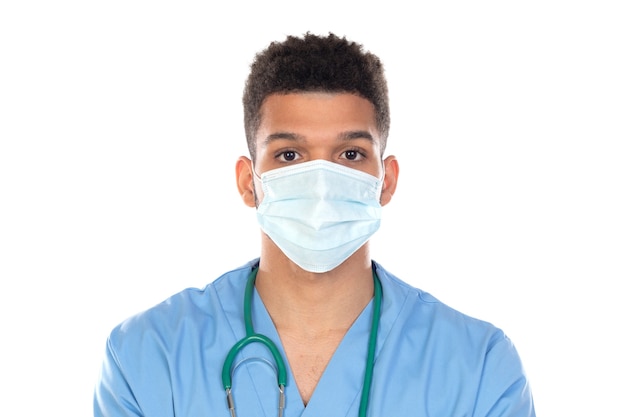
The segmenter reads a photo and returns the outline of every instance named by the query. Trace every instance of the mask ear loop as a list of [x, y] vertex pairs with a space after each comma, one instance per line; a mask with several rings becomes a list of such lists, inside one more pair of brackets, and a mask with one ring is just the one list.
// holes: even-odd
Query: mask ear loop
[[254, 181], [256, 179], [261, 185], [261, 189], [262, 187], [262, 181], [261, 176], [257, 174], [254, 164], [251, 160], [251, 164], [253, 179], [252, 187], [254, 198], [256, 208], [258, 209], [260, 202], [258, 196], [257, 189], [256, 185]]
[[384, 160], [381, 155], [381, 159], [382, 175], [380, 179], [379, 179], [381, 184], [380, 188], [379, 199], [379, 203], [381, 203], [382, 199], [382, 192], [384, 191], [385, 187], [386, 168], [385, 165]]
[[251, 165], [253, 177], [256, 179], [260, 182], [262, 181], [261, 177], [256, 171], [256, 169], [254, 165], [254, 162], [251, 161]]

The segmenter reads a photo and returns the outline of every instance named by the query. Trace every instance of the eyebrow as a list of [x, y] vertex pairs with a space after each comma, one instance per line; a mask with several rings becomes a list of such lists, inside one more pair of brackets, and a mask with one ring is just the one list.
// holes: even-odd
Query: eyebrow
[[[287, 132], [276, 132], [278, 133], [273, 133], [267, 136], [264, 141], [264, 146], [276, 140], [285, 140], [300, 141], [304, 141], [307, 139], [303, 136], [295, 133]], [[372, 142], [375, 141], [373, 137], [369, 132], [361, 130], [355, 131], [349, 131], [340, 133], [339, 139], [346, 141], [354, 140], [359, 139], [365, 139]]]
[[352, 131], [344, 132], [340, 135], [340, 139], [346, 140], [365, 139], [369, 140], [369, 141], [373, 142], [374, 140], [373, 136], [368, 132], [366, 131], [359, 130], [357, 131]]
[[266, 145], [276, 140], [284, 140], [301, 141], [305, 140], [304, 136], [293, 133], [287, 132], [276, 132], [278, 133], [273, 133], [267, 136], [264, 141], [264, 145]]

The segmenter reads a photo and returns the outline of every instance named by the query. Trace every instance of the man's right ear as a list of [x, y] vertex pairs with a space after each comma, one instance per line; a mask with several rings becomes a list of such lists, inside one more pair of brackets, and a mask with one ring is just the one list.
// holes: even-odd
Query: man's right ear
[[238, 190], [245, 204], [250, 207], [256, 207], [256, 203], [254, 187], [254, 179], [252, 162], [249, 158], [242, 156], [238, 158], [236, 165], [236, 178]]

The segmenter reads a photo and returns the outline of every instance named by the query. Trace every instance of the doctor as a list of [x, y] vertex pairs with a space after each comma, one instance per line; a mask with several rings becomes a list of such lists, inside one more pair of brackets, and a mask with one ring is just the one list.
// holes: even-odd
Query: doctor
[[386, 82], [380, 60], [357, 44], [331, 34], [323, 37], [308, 34], [272, 44], [255, 58], [244, 92], [244, 118], [250, 158], [240, 157], [236, 164], [236, 181], [244, 203], [255, 209], [261, 231], [261, 256], [215, 280], [205, 288], [186, 290], [118, 325], [108, 339], [101, 377], [95, 391], [94, 412], [95, 417], [306, 416], [530, 417], [535, 415], [530, 389], [518, 353], [503, 332], [488, 323], [460, 314], [425, 292], [409, 286], [372, 260], [367, 241], [379, 227], [382, 209], [393, 197], [399, 174], [397, 158], [384, 155], [389, 125], [389, 107]]

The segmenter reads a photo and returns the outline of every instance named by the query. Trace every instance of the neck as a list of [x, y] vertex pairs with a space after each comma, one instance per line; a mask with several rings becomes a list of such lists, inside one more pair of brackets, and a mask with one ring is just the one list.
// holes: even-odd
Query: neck
[[262, 255], [256, 282], [256, 287], [275, 325], [279, 332], [303, 332], [308, 336], [327, 332], [338, 333], [345, 333], [372, 298], [373, 292], [373, 284], [371, 262], [366, 244], [340, 266], [326, 273], [313, 273], [303, 270], [292, 263], [276, 248], [262, 251]]

